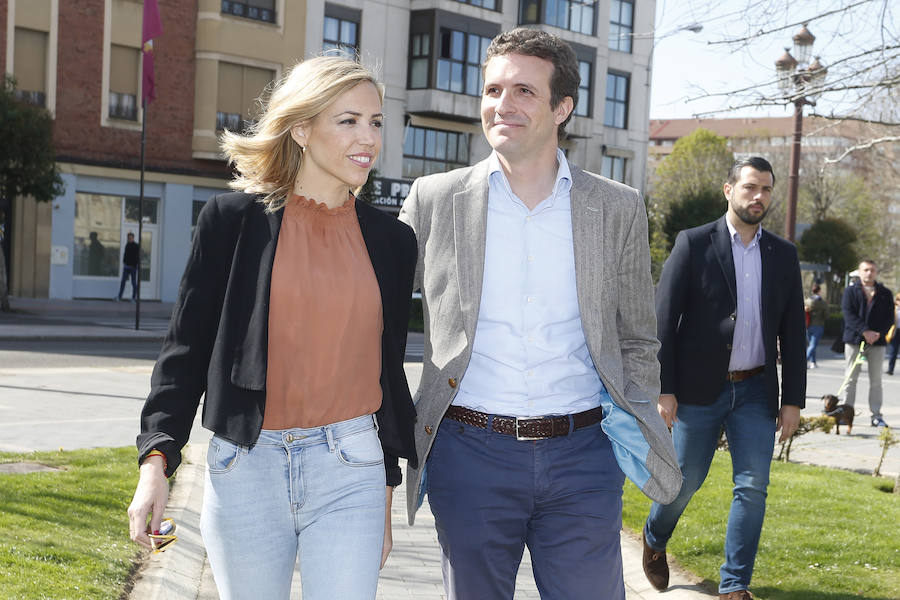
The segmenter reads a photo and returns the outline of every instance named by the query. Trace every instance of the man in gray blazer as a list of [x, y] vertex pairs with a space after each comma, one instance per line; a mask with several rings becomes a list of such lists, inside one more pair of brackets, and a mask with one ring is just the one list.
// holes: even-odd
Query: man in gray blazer
[[557, 143], [577, 101], [579, 78], [576, 55], [565, 42], [543, 31], [516, 28], [493, 39], [483, 71], [482, 123], [493, 153], [475, 166], [417, 179], [399, 215], [417, 234], [419, 252], [415, 287], [422, 290], [426, 337], [421, 384], [415, 396], [418, 418], [415, 434], [420, 467], [408, 469], [409, 523], [427, 491], [442, 549], [445, 588], [450, 599], [512, 599], [517, 569], [527, 543], [541, 597], [571, 600], [625, 598], [619, 537], [624, 471], [649, 497], [666, 503], [675, 497], [682, 481], [670, 435], [657, 411], [659, 369], [645, 208], [638, 191], [581, 170], [567, 161]]

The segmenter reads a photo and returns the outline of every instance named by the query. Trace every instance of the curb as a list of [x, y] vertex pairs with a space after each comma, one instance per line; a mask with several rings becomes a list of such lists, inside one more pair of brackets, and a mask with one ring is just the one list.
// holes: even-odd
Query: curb
[[178, 470], [176, 480], [172, 486], [165, 516], [173, 519], [177, 526], [178, 543], [171, 549], [163, 553], [154, 554], [147, 552], [142, 566], [136, 575], [136, 582], [128, 597], [137, 600], [170, 600], [174, 598], [198, 598], [206, 554], [200, 533], [199, 522], [203, 490], [206, 443], [192, 443], [185, 450], [183, 461]]
[[87, 335], [39, 334], [28, 334], [18, 335], [0, 334], [0, 342], [56, 342], [79, 341], [110, 342], [137, 341], [157, 341], [161, 344], [165, 338], [165, 334], [131, 335]]

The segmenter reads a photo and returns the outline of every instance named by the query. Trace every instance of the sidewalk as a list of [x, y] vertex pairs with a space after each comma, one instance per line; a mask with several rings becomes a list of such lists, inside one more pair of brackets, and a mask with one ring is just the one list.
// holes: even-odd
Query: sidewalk
[[141, 339], [164, 339], [174, 304], [155, 301], [141, 301], [140, 306], [140, 329], [135, 331], [135, 320], [136, 304], [129, 301], [97, 300], [59, 300], [10, 297], [11, 313], [0, 312], [0, 341], [62, 341], [74, 339], [91, 339], [95, 341], [119, 341]]
[[[149, 557], [140, 572], [130, 597], [139, 600], [215, 600], [217, 596], [199, 533], [199, 519], [203, 490], [203, 467], [209, 432], [196, 425], [172, 490], [167, 514], [178, 523], [179, 542], [172, 551]], [[172, 305], [158, 302], [141, 303], [141, 331], [134, 331], [134, 304], [99, 300], [61, 301], [12, 298], [13, 313], [0, 313], [0, 343], [42, 340], [131, 340], [143, 338], [162, 339]], [[419, 510], [415, 527], [406, 526], [405, 491], [399, 488], [394, 494], [394, 549], [380, 578], [379, 600], [409, 599], [430, 600], [444, 597], [441, 581], [440, 555], [429, 507], [424, 506]], [[869, 427], [866, 403], [867, 381], [864, 374], [859, 379], [857, 414], [853, 435], [810, 433], [795, 440], [791, 454], [791, 460], [871, 473], [880, 455], [877, 429]], [[627, 600], [693, 600], [716, 597], [702, 589], [692, 576], [673, 570], [670, 589], [661, 595], [650, 587], [641, 570], [641, 540], [623, 531], [622, 546]], [[831, 353], [825, 343], [819, 349], [819, 369], [809, 371], [806, 416], [821, 414], [821, 395], [836, 392], [843, 378], [843, 358]], [[896, 427], [900, 420], [900, 379], [885, 376], [885, 420]], [[526, 551], [517, 585], [516, 598], [539, 598]], [[900, 470], [900, 452], [889, 452], [882, 469], [884, 475], [893, 476]], [[406, 363], [411, 387], [416, 388], [421, 370], [421, 363]], [[421, 333], [410, 344], [420, 344]]]

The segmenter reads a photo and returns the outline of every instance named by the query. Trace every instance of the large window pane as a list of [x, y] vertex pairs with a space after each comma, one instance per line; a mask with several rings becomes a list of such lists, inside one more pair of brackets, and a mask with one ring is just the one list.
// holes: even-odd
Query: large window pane
[[118, 277], [119, 273], [121, 235], [122, 197], [80, 193], [75, 194], [74, 250], [74, 276]]
[[428, 84], [427, 78], [428, 72], [428, 59], [422, 58], [412, 59], [411, 65], [410, 80], [410, 88], [426, 88]]
[[604, 114], [604, 125], [620, 128], [626, 128], [627, 124], [628, 88], [629, 76], [622, 74], [608, 73], [607, 77], [606, 98]]
[[[143, 223], [148, 224], [157, 224], [157, 213], [158, 199], [144, 198], [143, 205]], [[135, 198], [127, 198], [125, 206], [125, 221], [137, 223], [140, 215], [139, 210], [139, 199]]]
[[450, 91], [459, 93], [463, 92], [463, 65], [454, 61], [451, 65], [451, 78]]
[[[467, 143], [467, 135], [461, 133], [414, 126], [409, 126], [407, 130], [404, 146], [403, 177], [413, 178], [428, 174], [442, 172], [467, 165], [468, 152], [462, 152]], [[421, 146], [417, 140], [423, 140]]]
[[442, 59], [438, 60], [437, 67], [436, 87], [439, 89], [448, 90], [450, 89], [450, 62]]
[[331, 17], [325, 17], [324, 30], [324, 36], [326, 40], [339, 40], [340, 22], [338, 19]]
[[630, 53], [632, 49], [633, 27], [633, 12], [634, 8], [632, 0], [611, 0], [611, 7], [608, 48], [615, 50]]

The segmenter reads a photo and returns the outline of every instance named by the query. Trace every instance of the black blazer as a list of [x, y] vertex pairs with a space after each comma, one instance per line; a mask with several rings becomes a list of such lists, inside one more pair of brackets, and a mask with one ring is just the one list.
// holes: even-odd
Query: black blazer
[[880, 283], [876, 282], [874, 295], [871, 304], [867, 301], [862, 285], [849, 286], [844, 290], [842, 298], [842, 311], [844, 323], [842, 341], [847, 344], [858, 345], [863, 339], [862, 332], [866, 330], [873, 330], [881, 334], [878, 340], [873, 345], [886, 345], [885, 337], [889, 329], [894, 323], [894, 301], [892, 292]]
[[[224, 438], [241, 445], [252, 445], [257, 440], [264, 417], [267, 362], [269, 288], [283, 210], [267, 215], [257, 195], [232, 193], [214, 196], [201, 210], [190, 257], [182, 281], [167, 335], [151, 378], [151, 390], [141, 415], [141, 432], [137, 439], [140, 461], [155, 447], [167, 457], [167, 476], [173, 473], [181, 461], [181, 448], [186, 444], [201, 395], [206, 392], [202, 425]], [[398, 485], [401, 478], [397, 457], [404, 457], [413, 465], [417, 464], [413, 434], [415, 413], [403, 367], [411, 293], [418, 248], [410, 227], [364, 202], [356, 202], [357, 217], [381, 292], [384, 324], [382, 340], [382, 405], [377, 414], [379, 434], [384, 451], [388, 485]]]
[[[675, 393], [680, 404], [712, 404], [721, 391], [728, 370], [734, 331], [737, 303], [735, 275], [730, 236], [724, 217], [714, 222], [680, 232], [665, 265], [656, 291], [656, 309], [660, 342], [661, 393]], [[783, 376], [781, 403], [804, 407], [806, 386], [805, 323], [801, 278], [796, 247], [789, 242], [763, 230], [760, 240], [761, 268], [761, 315], [765, 363], [765, 384], [771, 412], [777, 414], [779, 406], [779, 387], [776, 359], [780, 343]]]

